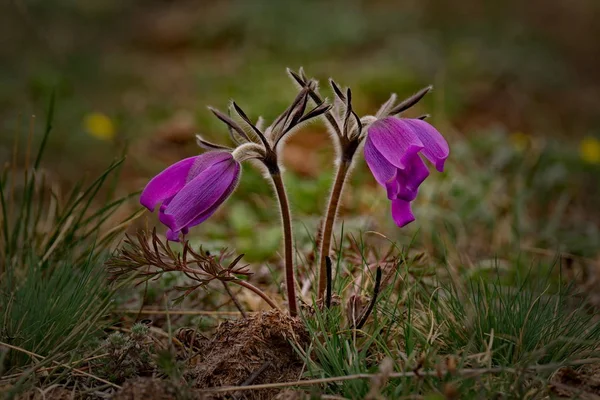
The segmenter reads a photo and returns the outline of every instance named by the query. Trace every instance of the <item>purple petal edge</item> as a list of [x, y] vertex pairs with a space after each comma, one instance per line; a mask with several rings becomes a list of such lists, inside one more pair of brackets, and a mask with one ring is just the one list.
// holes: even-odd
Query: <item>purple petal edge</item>
[[415, 218], [412, 212], [410, 202], [399, 199], [392, 201], [391, 210], [394, 221], [399, 227], [403, 227], [415, 220]]
[[165, 223], [173, 232], [179, 231], [196, 221], [213, 208], [215, 208], [224, 200], [223, 195], [230, 192], [237, 182], [240, 169], [240, 163], [225, 161], [212, 166], [198, 175], [183, 188], [171, 201], [165, 211], [161, 222]]
[[367, 136], [363, 150], [365, 160], [371, 172], [378, 183], [383, 186], [395, 178], [397, 168], [393, 165], [380, 153], [372, 142], [369, 136]]
[[150, 180], [142, 192], [140, 199], [140, 203], [149, 210], [153, 212], [158, 204], [172, 197], [185, 186], [188, 174], [193, 165], [196, 160], [197, 156], [184, 159], [174, 164], [167, 168]]
[[405, 122], [419, 138], [424, 145], [422, 153], [429, 161], [433, 163], [438, 171], [443, 172], [445, 161], [449, 155], [449, 147], [447, 142], [438, 130], [425, 121], [417, 119], [406, 119]]
[[386, 160], [397, 168], [404, 169], [408, 160], [425, 147], [410, 125], [406, 124], [404, 120], [394, 117], [387, 117], [373, 123], [368, 130], [368, 138], [376, 149]]
[[[204, 212], [198, 216], [192, 221], [182, 228], [181, 231], [184, 235], [188, 233], [189, 229], [200, 224], [212, 216], [216, 211], [227, 199], [235, 189], [239, 181], [239, 173], [234, 181], [217, 201], [208, 209]], [[174, 219], [168, 215], [162, 218], [168, 219], [169, 224], [164, 224], [171, 227], [174, 223]], [[179, 241], [179, 236], [177, 232], [173, 232], [170, 228], [167, 233], [171, 232], [178, 239], [174, 241]]]

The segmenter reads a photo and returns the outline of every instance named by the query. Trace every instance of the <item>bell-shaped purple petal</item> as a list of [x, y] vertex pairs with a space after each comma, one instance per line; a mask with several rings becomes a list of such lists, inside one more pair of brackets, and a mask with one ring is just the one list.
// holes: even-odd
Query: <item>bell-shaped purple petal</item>
[[140, 197], [140, 203], [152, 212], [158, 204], [174, 196], [178, 191], [182, 189], [186, 182], [189, 172], [197, 157], [191, 157], [180, 161], [172, 165], [157, 175], [147, 184]]
[[429, 161], [433, 163], [438, 171], [443, 172], [445, 161], [449, 155], [449, 147], [447, 142], [441, 134], [431, 124], [419, 119], [404, 119], [403, 121], [409, 126], [411, 127], [413, 132], [420, 140], [424, 146], [422, 153]]
[[406, 165], [405, 169], [401, 169], [397, 168], [388, 162], [377, 150], [367, 137], [364, 149], [364, 154], [366, 162], [378, 183], [386, 188], [389, 200], [400, 198], [409, 201], [414, 200], [417, 194], [419, 185], [429, 176], [429, 171], [422, 159], [416, 154], [406, 160]]
[[159, 221], [165, 225], [169, 224], [171, 220], [172, 219], [165, 214], [168, 205], [172, 199], [173, 198], [166, 200], [161, 206], [158, 213]]
[[389, 182], [393, 180], [396, 174], [396, 167], [389, 162], [377, 149], [371, 140], [370, 136], [367, 136], [363, 150], [366, 163], [377, 181], [380, 185], [385, 186]]
[[181, 232], [175, 232], [170, 229], [168, 229], [166, 233], [167, 240], [175, 242], [179, 242], [179, 233]]
[[175, 234], [193, 224], [197, 224], [208, 218], [229, 195], [237, 184], [240, 172], [240, 164], [229, 155], [230, 159], [216, 163], [203, 171], [185, 185], [167, 206], [161, 219]]
[[187, 233], [188, 229], [200, 224], [209, 218], [215, 213], [218, 208], [232, 193], [235, 189], [239, 180], [240, 174], [239, 163], [238, 165], [238, 171], [235, 178], [233, 182], [215, 203], [209, 208], [189, 223], [182, 230], [183, 234]]
[[435, 128], [426, 122], [418, 119], [403, 119], [395, 117], [388, 117], [376, 121], [369, 126], [364, 148], [365, 160], [378, 183], [386, 188], [388, 198], [392, 201], [392, 216], [395, 222], [400, 228], [415, 220], [410, 204], [417, 196], [419, 187], [429, 175], [429, 170], [421, 158], [419, 153], [432, 162], [439, 171], [443, 171], [445, 161], [449, 155], [449, 147], [447, 142]]
[[205, 170], [214, 165], [223, 161], [232, 160], [233, 157], [231, 153], [224, 151], [210, 151], [200, 155], [196, 157], [196, 159], [189, 172], [187, 182], [189, 182]]
[[412, 128], [401, 119], [394, 117], [389, 117], [376, 121], [368, 128], [368, 138], [380, 154], [390, 163], [396, 167], [402, 169], [406, 168], [406, 164], [409, 159], [424, 148], [423, 144]]
[[212, 215], [216, 210], [230, 195], [237, 185], [240, 173], [240, 163], [233, 158], [231, 153], [223, 151], [211, 151], [198, 156], [183, 160], [166, 169], [150, 181], [141, 195], [140, 202], [152, 211], [160, 203], [159, 220], [170, 228], [167, 232], [167, 240], [178, 241], [180, 234], [187, 234], [190, 227], [200, 224]]
[[388, 188], [388, 197], [391, 199], [396, 198], [408, 201], [413, 201], [416, 197], [418, 192], [418, 188], [429, 175], [429, 170], [419, 155], [415, 155], [408, 161], [407, 166], [408, 167], [403, 170], [398, 169], [395, 181], [397, 190], [394, 197], [389, 197], [392, 194]]
[[[236, 187], [236, 184], [234, 184], [224, 193], [222, 197], [218, 200], [207, 210], [195, 218], [195, 219], [185, 226], [181, 228], [181, 231], [174, 231], [170, 228], [167, 232], [167, 236], [168, 240], [173, 241], [179, 241], [179, 234], [180, 232], [186, 235], [189, 231], [189, 229], [195, 226], [200, 224], [206, 220], [213, 215], [221, 204], [226, 200]], [[168, 226], [173, 223], [171, 217], [167, 216], [161, 222]]]
[[167, 168], [157, 175], [147, 184], [140, 197], [140, 203], [152, 212], [158, 204], [170, 199], [178, 193], [187, 183], [201, 172], [217, 162], [224, 161], [232, 156], [226, 152], [209, 152], [193, 157], [187, 158], [176, 163]]
[[412, 212], [410, 202], [404, 200], [398, 199], [392, 201], [391, 210], [394, 221], [399, 227], [403, 227], [411, 222], [415, 221], [415, 218]]

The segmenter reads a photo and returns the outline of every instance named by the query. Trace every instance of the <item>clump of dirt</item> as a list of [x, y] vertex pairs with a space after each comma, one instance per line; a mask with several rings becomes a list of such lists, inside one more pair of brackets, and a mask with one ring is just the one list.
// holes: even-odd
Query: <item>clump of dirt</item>
[[[256, 314], [244, 319], [223, 322], [218, 327], [212, 338], [203, 347], [197, 360], [197, 366], [193, 374], [196, 381], [196, 387], [201, 389], [211, 387], [244, 385], [292, 381], [299, 380], [302, 372], [303, 363], [291, 344], [305, 349], [309, 342], [309, 336], [301, 321], [276, 311], [269, 311]], [[278, 390], [243, 391], [243, 397], [251, 399], [271, 399], [277, 394]], [[214, 393], [211, 398], [221, 398], [226, 396]], [[234, 394], [228, 393], [228, 397]]]
[[[48, 399], [61, 400], [70, 400], [74, 398], [74, 391], [62, 386], [53, 385], [47, 388], [36, 388], [16, 396], [16, 400], [44, 400]], [[0, 393], [4, 393], [2, 391], [3, 388], [0, 387]]]
[[[182, 398], [192, 398], [192, 396], [188, 396], [182, 395], [181, 391], [171, 383], [167, 381], [159, 379], [147, 377], [139, 377], [141, 378], [130, 379], [124, 383], [122, 389], [117, 392], [112, 398], [112, 400], [168, 400]], [[195, 397], [199, 399], [201, 397]]]
[[600, 395], [600, 364], [593, 364], [591, 365], [586, 365], [578, 369], [574, 369], [570, 367], [565, 367], [560, 369], [555, 373], [550, 382], [551, 391], [560, 398], [566, 398], [597, 399]]
[[287, 389], [288, 390], [283, 390], [273, 399], [276, 400], [307, 400], [311, 398], [311, 396], [307, 393], [302, 391]]

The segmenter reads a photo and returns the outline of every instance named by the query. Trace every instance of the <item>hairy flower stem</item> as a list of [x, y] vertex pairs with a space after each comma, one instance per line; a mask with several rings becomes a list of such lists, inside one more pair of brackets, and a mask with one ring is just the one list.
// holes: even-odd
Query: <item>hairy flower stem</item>
[[319, 260], [319, 272], [318, 299], [322, 301], [327, 285], [327, 271], [326, 262], [330, 252], [333, 230], [341, 196], [352, 162], [353, 157], [356, 150], [355, 148], [341, 154], [342, 155], [333, 186], [329, 200], [324, 223], [322, 230], [320, 251]]
[[295, 291], [295, 284], [293, 258], [293, 241], [291, 219], [289, 205], [286, 192], [281, 175], [280, 169], [270, 169], [270, 174], [272, 178], [276, 191], [280, 206], [282, 222], [284, 243], [284, 251], [285, 269], [287, 293], [289, 311], [291, 316], [297, 316], [297, 303]]

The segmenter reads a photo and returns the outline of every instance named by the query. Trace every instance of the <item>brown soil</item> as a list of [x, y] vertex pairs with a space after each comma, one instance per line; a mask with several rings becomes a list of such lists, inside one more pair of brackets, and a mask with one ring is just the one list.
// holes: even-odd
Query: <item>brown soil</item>
[[[292, 343], [300, 348], [305, 348], [309, 341], [309, 336], [300, 320], [274, 311], [268, 311], [251, 316], [245, 319], [224, 322], [220, 324], [212, 338], [203, 346], [196, 361], [197, 365], [193, 373], [197, 388], [203, 389], [211, 387], [230, 386], [293, 381], [301, 379], [303, 363], [292, 346]], [[261, 399], [271, 399], [277, 395], [278, 390], [258, 390], [252, 391], [238, 392], [236, 398]], [[210, 398], [225, 398], [224, 394], [215, 394]], [[227, 396], [236, 396], [233, 392]]]
[[[15, 398], [18, 400], [43, 400], [47, 399], [60, 400], [70, 400], [77, 397], [74, 390], [66, 388], [66, 387], [54, 385], [44, 389], [40, 388], [33, 389], [29, 391], [19, 395]], [[0, 393], [2, 393], [2, 388], [0, 388]]]
[[576, 370], [569, 367], [562, 368], [555, 373], [550, 382], [552, 392], [562, 398], [596, 399], [600, 398], [600, 364], [584, 366]]
[[[112, 398], [112, 400], [168, 400], [182, 398], [182, 393], [172, 384], [170, 382], [154, 378], [144, 377], [132, 379], [124, 383], [122, 389], [117, 392]], [[196, 398], [200, 399], [201, 397], [186, 396], [186, 398]]]
[[284, 390], [279, 393], [275, 398], [275, 400], [307, 400], [311, 398], [311, 396], [305, 392], [301, 391], [293, 390], [287, 389], [289, 390]]

